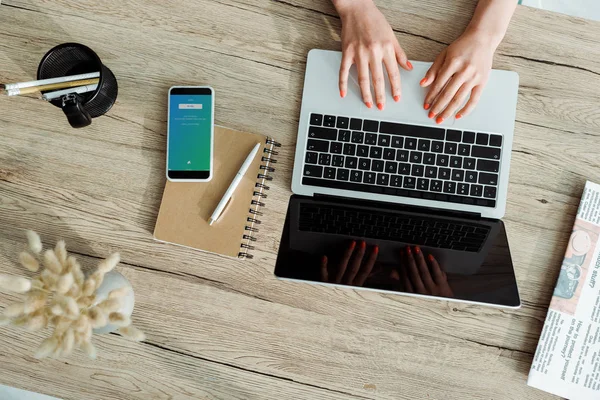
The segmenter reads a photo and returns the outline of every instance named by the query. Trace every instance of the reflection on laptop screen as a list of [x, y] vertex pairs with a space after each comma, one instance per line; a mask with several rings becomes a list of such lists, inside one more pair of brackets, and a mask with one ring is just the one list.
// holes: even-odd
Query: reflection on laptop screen
[[276, 277], [282, 278], [438, 297], [512, 307], [521, 305], [503, 222], [497, 220], [473, 219], [450, 215], [426, 214], [423, 209], [417, 211], [392, 206], [388, 209], [368, 204], [355, 205], [292, 195], [288, 211], [275, 270]]

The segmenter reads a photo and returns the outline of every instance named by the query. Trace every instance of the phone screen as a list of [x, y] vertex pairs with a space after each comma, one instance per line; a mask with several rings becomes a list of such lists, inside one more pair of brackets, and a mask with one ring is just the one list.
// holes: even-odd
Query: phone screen
[[208, 88], [193, 88], [173, 88], [170, 92], [169, 110], [168, 161], [167, 160], [169, 178], [178, 179], [206, 179], [210, 178], [213, 120], [213, 105], [212, 90]]

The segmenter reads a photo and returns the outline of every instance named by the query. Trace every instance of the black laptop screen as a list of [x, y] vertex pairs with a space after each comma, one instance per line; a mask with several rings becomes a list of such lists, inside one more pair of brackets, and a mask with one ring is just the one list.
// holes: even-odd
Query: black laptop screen
[[520, 306], [520, 301], [504, 225], [501, 221], [494, 220], [462, 218], [423, 209], [402, 208], [390, 205], [388, 209], [380, 203], [373, 205], [316, 199], [293, 195], [290, 201], [274, 274], [280, 278], [307, 281], [437, 297], [513, 307]]

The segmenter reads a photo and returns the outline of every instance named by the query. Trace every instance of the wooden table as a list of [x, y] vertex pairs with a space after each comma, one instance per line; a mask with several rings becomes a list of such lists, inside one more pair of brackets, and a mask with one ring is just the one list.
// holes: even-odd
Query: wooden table
[[[48, 245], [63, 237], [71, 250], [87, 264], [118, 250], [124, 260], [118, 269], [134, 284], [137, 304], [132, 320], [148, 334], [145, 343], [133, 343], [113, 334], [95, 338], [100, 357], [92, 363], [80, 352], [67, 359], [37, 361], [31, 354], [48, 332], [31, 333], [12, 328], [0, 328], [0, 383], [70, 399], [216, 399], [540, 399], [553, 397], [526, 386], [526, 380], [585, 179], [600, 181], [600, 24], [519, 6], [493, 67], [518, 71], [521, 79], [506, 219], [524, 307], [515, 311], [278, 281], [272, 275], [288, 199], [306, 55], [310, 48], [339, 49], [340, 20], [328, 1], [295, 0], [139, 1], [4, 0], [0, 8], [0, 82], [33, 80], [40, 57], [57, 43], [76, 41], [90, 45], [119, 78], [119, 99], [110, 113], [83, 130], [72, 130], [59, 110], [31, 97], [0, 98], [0, 271], [15, 274], [22, 272], [15, 262], [27, 228], [39, 231]], [[167, 89], [174, 84], [211, 84], [217, 92], [216, 123], [276, 137], [283, 144], [254, 261], [237, 260], [153, 242], [152, 235], [164, 184]], [[430, 61], [463, 31], [475, 6], [475, 0], [378, 1], [410, 59]], [[19, 297], [2, 293], [0, 307]]]

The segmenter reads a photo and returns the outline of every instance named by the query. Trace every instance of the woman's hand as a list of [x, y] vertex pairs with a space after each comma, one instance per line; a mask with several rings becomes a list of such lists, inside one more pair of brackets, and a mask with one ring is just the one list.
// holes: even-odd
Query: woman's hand
[[356, 241], [351, 241], [344, 252], [337, 268], [330, 265], [329, 260], [327, 256], [323, 256], [321, 260], [321, 278], [323, 282], [351, 285], [354, 286], [363, 286], [366, 280], [370, 275], [376, 261], [379, 250], [378, 246], [373, 247], [367, 256], [367, 247], [365, 241], [360, 241], [357, 246]]
[[412, 70], [412, 66], [398, 42], [389, 24], [383, 15], [371, 0], [350, 1], [344, 0], [333, 1], [342, 21], [342, 59], [339, 76], [339, 88], [341, 97], [345, 97], [347, 91], [349, 71], [352, 64], [356, 64], [358, 72], [358, 81], [364, 102], [369, 109], [373, 106], [373, 99], [370, 86], [369, 71], [373, 82], [377, 107], [381, 110], [385, 107], [385, 89], [382, 63], [384, 64], [391, 84], [392, 96], [397, 103], [401, 96], [401, 85], [398, 64], [407, 70]]
[[454, 297], [454, 293], [448, 283], [446, 272], [440, 266], [435, 258], [431, 254], [427, 256], [427, 261], [419, 246], [415, 246], [412, 251], [410, 246], [407, 246], [402, 254], [403, 258], [403, 264], [401, 269], [400, 278], [406, 291], [410, 293], [414, 293], [446, 297]]
[[430, 87], [429, 92], [426, 96], [424, 106], [425, 110], [430, 110], [428, 118], [436, 118], [436, 123], [440, 124], [446, 119], [452, 116], [457, 109], [462, 106], [469, 95], [469, 100], [463, 108], [457, 112], [455, 118], [459, 119], [469, 114], [475, 107], [479, 100], [484, 87], [488, 80], [492, 65], [493, 57], [496, 47], [489, 36], [474, 31], [467, 31], [439, 55], [420, 83], [422, 87]]

